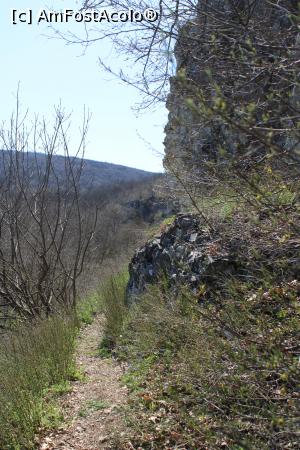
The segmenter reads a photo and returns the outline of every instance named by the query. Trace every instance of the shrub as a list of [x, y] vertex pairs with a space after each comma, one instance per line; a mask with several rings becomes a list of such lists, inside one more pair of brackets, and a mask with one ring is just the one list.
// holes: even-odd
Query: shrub
[[0, 449], [15, 449], [34, 448], [34, 436], [37, 429], [45, 424], [51, 423], [51, 416], [58, 418], [59, 414], [46, 397], [46, 393], [51, 385], [59, 384], [70, 377], [74, 368], [74, 362], [73, 357], [76, 332], [75, 318], [64, 316], [55, 316], [33, 324], [27, 324], [10, 333], [3, 337], [0, 346]]

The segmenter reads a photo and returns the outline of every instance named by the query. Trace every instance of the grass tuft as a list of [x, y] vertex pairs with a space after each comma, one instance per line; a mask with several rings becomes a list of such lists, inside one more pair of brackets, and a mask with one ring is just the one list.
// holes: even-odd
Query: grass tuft
[[118, 274], [112, 276], [104, 283], [102, 285], [99, 292], [102, 309], [105, 319], [105, 323], [104, 336], [100, 345], [99, 354], [105, 356], [114, 348], [115, 344], [121, 333], [124, 320], [127, 314], [126, 299], [126, 290], [128, 279], [128, 273], [124, 271]]
[[49, 398], [54, 394], [59, 395], [69, 389], [68, 379], [74, 368], [74, 361], [73, 357], [75, 341], [77, 331], [75, 320], [71, 317], [61, 316], [54, 316], [37, 323], [23, 326], [3, 337], [0, 346], [0, 449], [7, 450], [29, 449], [34, 447], [34, 437], [37, 430], [42, 427], [52, 427], [61, 420], [61, 415]]

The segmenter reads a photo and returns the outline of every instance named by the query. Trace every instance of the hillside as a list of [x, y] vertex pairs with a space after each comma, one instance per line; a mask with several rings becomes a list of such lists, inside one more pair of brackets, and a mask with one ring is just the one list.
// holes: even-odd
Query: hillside
[[[115, 164], [84, 159], [83, 161], [79, 158], [71, 157], [70, 160], [75, 173], [80, 170], [82, 163], [82, 172], [80, 178], [80, 187], [86, 190], [109, 186], [122, 183], [135, 182], [146, 180], [159, 175], [159, 174]], [[26, 152], [19, 153], [19, 158], [22, 162], [22, 170], [25, 169], [25, 174], [30, 175], [31, 180], [37, 178], [39, 171], [44, 171], [49, 157], [42, 153]], [[52, 157], [53, 172], [61, 182], [64, 180], [66, 159], [64, 156], [54, 154]], [[5, 167], [11, 154], [10, 151], [0, 150], [0, 177], [3, 177]], [[17, 162], [16, 153], [13, 153], [13, 159]], [[52, 184], [54, 184], [54, 179], [52, 174]]]

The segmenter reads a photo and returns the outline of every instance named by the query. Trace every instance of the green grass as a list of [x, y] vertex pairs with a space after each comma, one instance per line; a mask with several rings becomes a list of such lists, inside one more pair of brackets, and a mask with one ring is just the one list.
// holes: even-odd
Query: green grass
[[79, 417], [87, 417], [90, 413], [108, 408], [109, 406], [109, 404], [107, 402], [98, 400], [91, 400], [87, 401], [85, 406], [81, 409], [80, 410], [78, 414]]
[[148, 227], [146, 235], [147, 239], [152, 239], [157, 235], [158, 235], [165, 229], [174, 222], [176, 216], [174, 215], [172, 215], [160, 221], [159, 223], [155, 223], [155, 224]]
[[[51, 385], [52, 386], [48, 389], [48, 393], [49, 393], [55, 397], [58, 397], [63, 395], [66, 393], [70, 392], [72, 389], [72, 387], [70, 381], [64, 379], [59, 383]], [[69, 376], [71, 379], [71, 370]]]
[[[111, 349], [121, 330], [126, 308], [125, 303], [125, 292], [128, 276], [125, 271], [106, 280], [95, 293], [78, 301], [76, 312], [70, 316], [63, 313], [51, 317], [47, 319], [19, 326], [12, 331], [1, 337], [0, 348], [0, 450], [27, 450], [35, 448], [35, 441], [36, 433], [42, 429], [51, 429], [59, 427], [63, 420], [61, 412], [57, 405], [57, 399], [71, 390], [71, 381], [79, 380], [84, 381], [85, 377], [75, 365], [74, 354], [78, 332], [81, 325], [87, 325], [92, 323], [97, 312], [104, 313], [106, 320], [105, 336], [98, 354], [102, 352], [102, 356], [109, 356]], [[85, 414], [89, 411], [102, 409], [108, 406], [105, 402], [96, 400], [89, 403], [81, 414]]]
[[57, 405], [54, 399], [53, 401], [43, 402], [42, 403], [41, 420], [40, 424], [41, 428], [49, 430], [56, 429], [63, 424], [64, 420], [63, 414], [62, 413], [60, 409]]
[[109, 407], [109, 404], [107, 402], [98, 400], [91, 400], [87, 402], [87, 407], [92, 410], [95, 411], [101, 410]]
[[102, 306], [101, 309], [105, 317], [105, 323], [104, 336], [99, 349], [99, 354], [105, 357], [114, 346], [122, 330], [124, 320], [127, 314], [126, 299], [126, 288], [128, 280], [128, 275], [127, 271], [124, 271], [112, 276], [101, 285], [99, 291], [100, 302]]
[[53, 427], [61, 421], [61, 415], [53, 401], [53, 397], [60, 395], [70, 389], [68, 379], [74, 371], [74, 362], [73, 357], [75, 341], [77, 330], [74, 318], [55, 316], [37, 323], [19, 327], [17, 331], [3, 337], [0, 348], [0, 449], [7, 450], [29, 449], [34, 447], [34, 436], [39, 427]]
[[95, 316], [101, 309], [102, 305], [99, 293], [96, 292], [79, 302], [75, 315], [68, 316], [63, 313], [38, 322], [20, 326], [3, 337], [0, 347], [0, 448], [4, 450], [17, 450], [34, 448], [35, 435], [38, 429], [49, 428], [56, 428], [62, 423], [63, 417], [57, 405], [57, 398], [71, 390], [70, 381], [80, 380], [84, 382], [84, 375], [77, 368], [74, 361], [74, 353], [79, 326], [92, 323]]
[[100, 311], [102, 306], [101, 302], [101, 298], [98, 291], [96, 291], [96, 292], [83, 299], [81, 299], [78, 303], [76, 312], [77, 314], [78, 319], [81, 324], [85, 324], [87, 325], [92, 323], [96, 314]]

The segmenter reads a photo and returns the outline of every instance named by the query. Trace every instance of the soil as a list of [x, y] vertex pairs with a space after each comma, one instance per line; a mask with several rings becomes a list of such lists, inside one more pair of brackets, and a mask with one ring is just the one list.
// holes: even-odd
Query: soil
[[121, 384], [120, 379], [123, 373], [123, 368], [110, 358], [106, 359], [97, 356], [103, 325], [103, 317], [97, 316], [91, 325], [86, 326], [80, 333], [76, 354], [77, 364], [85, 375], [83, 381], [76, 381], [72, 383], [72, 390], [61, 397], [60, 406], [65, 420], [64, 426], [59, 429], [49, 433], [41, 439], [38, 450], [51, 450], [55, 449], [72, 450], [94, 450], [111, 449], [114, 434], [120, 436], [125, 435], [124, 418], [120, 411], [121, 407], [126, 403], [127, 395], [127, 388]]

